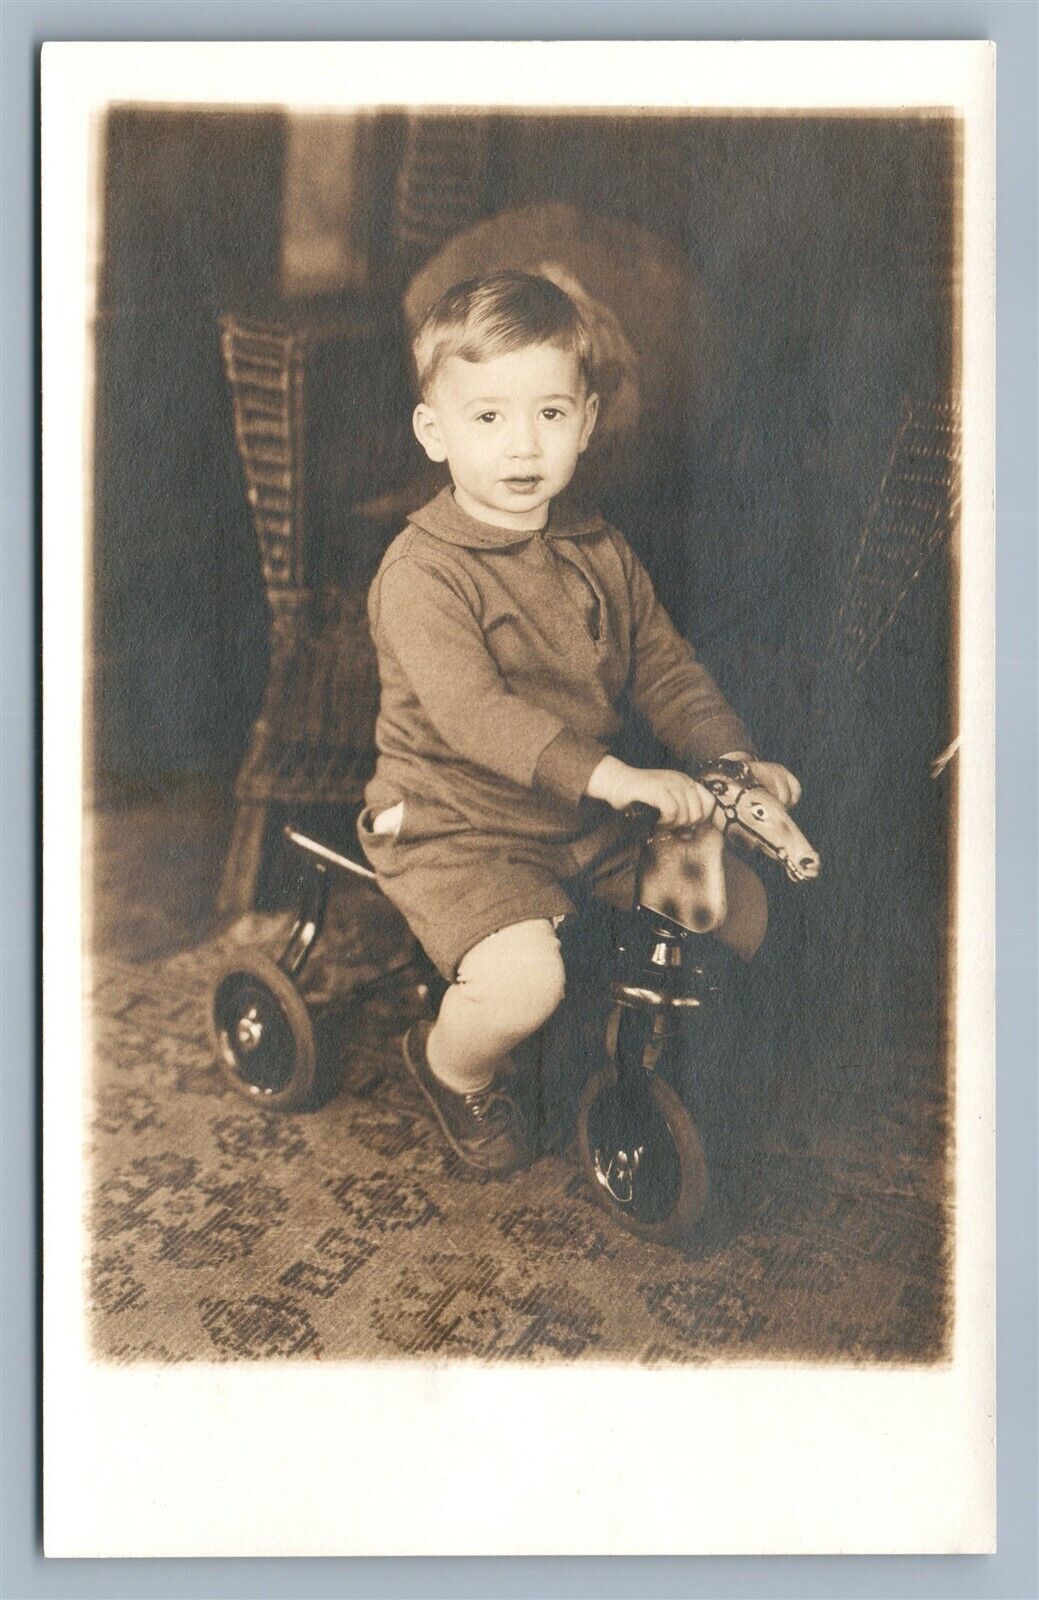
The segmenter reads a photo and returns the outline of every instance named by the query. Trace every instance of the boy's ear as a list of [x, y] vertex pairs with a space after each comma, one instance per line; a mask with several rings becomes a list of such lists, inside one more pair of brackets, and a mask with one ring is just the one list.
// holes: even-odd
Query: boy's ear
[[585, 397], [585, 416], [579, 444], [579, 452], [584, 452], [590, 440], [598, 416], [599, 398], [597, 394], [591, 393]]
[[441, 437], [434, 411], [423, 401], [415, 409], [412, 420], [414, 433], [431, 461], [442, 462], [447, 458], [446, 448]]

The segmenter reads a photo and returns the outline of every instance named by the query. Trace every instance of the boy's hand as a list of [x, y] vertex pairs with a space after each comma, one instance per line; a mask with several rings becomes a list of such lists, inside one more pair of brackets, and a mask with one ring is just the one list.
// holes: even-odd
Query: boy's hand
[[801, 785], [795, 776], [780, 764], [752, 759], [744, 752], [730, 752], [722, 759], [734, 759], [746, 761], [751, 774], [757, 782], [776, 798], [784, 807], [789, 808], [796, 806], [802, 795]]
[[601, 760], [589, 779], [586, 792], [590, 797], [602, 800], [620, 812], [637, 801], [658, 809], [662, 824], [669, 826], [694, 826], [708, 817], [714, 809], [714, 799], [704, 788], [682, 772], [663, 769], [643, 769], [629, 766], [610, 755]]

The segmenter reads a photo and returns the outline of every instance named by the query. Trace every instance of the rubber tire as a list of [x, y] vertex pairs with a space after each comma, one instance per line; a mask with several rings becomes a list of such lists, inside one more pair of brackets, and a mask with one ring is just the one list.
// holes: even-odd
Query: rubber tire
[[614, 1093], [618, 1082], [617, 1070], [608, 1066], [592, 1075], [582, 1093], [577, 1123], [580, 1153], [597, 1203], [623, 1228], [643, 1239], [664, 1246], [679, 1247], [689, 1242], [705, 1210], [708, 1196], [708, 1168], [703, 1148], [695, 1122], [679, 1096], [665, 1080], [652, 1075], [647, 1076], [646, 1087], [672, 1138], [679, 1163], [679, 1191], [669, 1213], [658, 1222], [641, 1222], [610, 1196], [596, 1177], [595, 1154], [589, 1125], [593, 1108], [600, 1095]]
[[[230, 1086], [250, 1103], [270, 1112], [286, 1112], [302, 1109], [312, 1101], [317, 1085], [317, 1050], [313, 1023], [300, 991], [272, 958], [260, 952], [244, 951], [229, 956], [222, 962], [215, 979], [209, 1015], [210, 1033], [215, 1059]], [[251, 981], [265, 991], [281, 1016], [291, 1036], [294, 1055], [288, 1078], [281, 1088], [266, 1091], [245, 1079], [238, 1071], [218, 1014], [221, 989], [233, 978]]]

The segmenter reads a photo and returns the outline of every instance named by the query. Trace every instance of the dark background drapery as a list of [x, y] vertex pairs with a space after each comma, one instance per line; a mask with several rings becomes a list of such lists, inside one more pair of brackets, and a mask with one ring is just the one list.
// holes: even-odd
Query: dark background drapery
[[948, 396], [954, 364], [956, 130], [940, 117], [489, 115], [463, 118], [382, 114], [324, 119], [301, 151], [298, 125], [285, 113], [118, 108], [107, 118], [96, 349], [93, 705], [97, 778], [105, 784], [202, 774], [229, 784], [258, 706], [266, 662], [266, 613], [215, 334], [219, 312], [292, 317], [322, 313], [384, 319], [391, 329], [382, 370], [321, 372], [307, 452], [337, 576], [362, 584], [378, 551], [351, 552], [335, 511], [356, 484], [404, 483], [417, 464], [406, 442], [405, 340], [399, 307], [408, 278], [458, 230], [508, 207], [558, 201], [650, 230], [683, 253], [726, 330], [726, 377], [704, 412], [678, 430], [681, 445], [603, 503], [649, 564], [664, 599], [746, 718], [763, 750], [805, 774], [804, 825], [832, 864], [809, 915], [858, 939], [857, 981], [892, 949], [933, 994], [943, 920], [948, 786], [931, 784], [927, 765], [950, 736], [950, 566], [942, 554], [931, 562], [861, 675], [840, 670], [831, 626], [906, 403]]

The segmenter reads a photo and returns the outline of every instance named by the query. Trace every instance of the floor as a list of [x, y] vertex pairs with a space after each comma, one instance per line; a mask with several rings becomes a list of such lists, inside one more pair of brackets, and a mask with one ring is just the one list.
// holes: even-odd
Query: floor
[[[332, 1012], [325, 1038], [340, 1086], [313, 1112], [267, 1116], [233, 1090], [213, 1060], [208, 1006], [217, 965], [238, 949], [277, 948], [288, 919], [273, 908], [216, 928], [210, 915], [229, 822], [220, 794], [202, 784], [156, 787], [110, 800], [94, 816], [94, 956], [88, 973], [95, 1059], [90, 1113], [92, 1329], [97, 1355], [116, 1362], [294, 1358], [333, 1361], [392, 1358], [669, 1363], [760, 1360], [916, 1363], [941, 1360], [948, 1333], [946, 1191], [947, 1108], [938, 1039], [921, 1027], [884, 1050], [828, 1049], [825, 1070], [805, 1075], [793, 1112], [783, 1097], [741, 1142], [738, 1161], [717, 1182], [723, 1197], [692, 1247], [681, 1253], [633, 1239], [596, 1206], [565, 1116], [555, 1118], [553, 1149], [523, 1173], [493, 1181], [469, 1174], [442, 1143], [400, 1065], [399, 1038], [414, 1008], [404, 995]], [[318, 1001], [343, 994], [399, 951], [402, 931], [392, 912], [363, 885], [338, 893], [311, 981]]]

